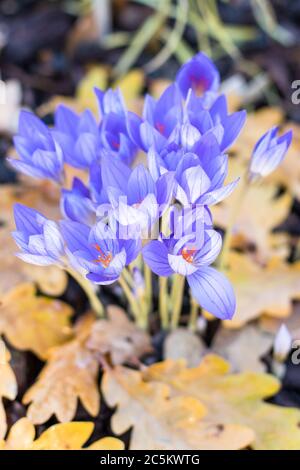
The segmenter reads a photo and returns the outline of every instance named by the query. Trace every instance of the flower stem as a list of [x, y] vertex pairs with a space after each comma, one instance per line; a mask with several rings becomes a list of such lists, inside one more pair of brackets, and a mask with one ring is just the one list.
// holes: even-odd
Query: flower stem
[[241, 180], [238, 197], [236, 198], [235, 203], [232, 208], [231, 214], [230, 215], [228, 225], [225, 234], [223, 242], [223, 246], [221, 254], [219, 258], [218, 265], [219, 269], [223, 271], [227, 268], [229, 254], [231, 245], [233, 229], [235, 224], [241, 208], [249, 187], [249, 183], [245, 174]]
[[97, 295], [94, 285], [87, 279], [79, 273], [71, 268], [66, 268], [67, 272], [72, 276], [81, 287], [84, 291], [89, 301], [90, 305], [92, 309], [96, 314], [99, 318], [104, 318], [104, 309], [103, 305]]
[[147, 318], [143, 311], [144, 309], [140, 307], [138, 302], [134, 295], [123, 274], [124, 273], [122, 273], [119, 279], [119, 283], [127, 299], [135, 319], [137, 324], [142, 328], [145, 329], [147, 328]]
[[168, 277], [159, 276], [159, 311], [162, 329], [168, 329], [169, 327], [169, 310], [168, 281]]
[[181, 309], [182, 311], [183, 296], [185, 281], [185, 277], [181, 275], [177, 274], [176, 274], [174, 278], [171, 294], [171, 303], [172, 307], [171, 322], [171, 328], [174, 329], [178, 327], [180, 317]]
[[189, 329], [194, 332], [196, 331], [197, 327], [197, 323], [199, 310], [199, 306], [196, 300], [191, 296], [191, 308], [189, 322]]
[[145, 292], [146, 290], [145, 297], [146, 303], [147, 305], [148, 313], [151, 312], [152, 308], [152, 274], [151, 270], [147, 264], [145, 262], [144, 265], [144, 270], [145, 288]]

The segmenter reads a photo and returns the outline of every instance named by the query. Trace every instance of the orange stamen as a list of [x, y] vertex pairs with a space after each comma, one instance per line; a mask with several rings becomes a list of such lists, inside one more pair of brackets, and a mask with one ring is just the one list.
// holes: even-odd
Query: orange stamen
[[99, 252], [98, 258], [94, 260], [95, 263], [99, 263], [105, 268], [107, 268], [110, 264], [112, 260], [112, 253], [110, 252], [107, 254], [105, 254], [101, 248], [97, 243], [95, 246], [94, 244], [95, 249]]
[[189, 249], [185, 248], [183, 248], [181, 252], [182, 257], [189, 263], [192, 263], [193, 261], [194, 255], [197, 250], [194, 248]]
[[155, 124], [155, 126], [158, 131], [162, 134], [164, 134], [165, 129], [165, 125], [159, 122]]

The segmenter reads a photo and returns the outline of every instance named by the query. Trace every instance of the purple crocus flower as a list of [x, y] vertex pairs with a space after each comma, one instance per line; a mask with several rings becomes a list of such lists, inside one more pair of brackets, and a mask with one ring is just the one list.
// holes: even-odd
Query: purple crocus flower
[[14, 144], [20, 159], [8, 159], [11, 165], [18, 171], [27, 175], [40, 179], [50, 179], [56, 182], [61, 183], [63, 175], [63, 156], [62, 151], [58, 143], [53, 137], [47, 126], [36, 116], [32, 113], [27, 111], [21, 111], [19, 119], [19, 124], [18, 135], [14, 137]]
[[220, 83], [220, 78], [218, 70], [210, 59], [203, 53], [201, 51], [181, 67], [176, 76], [176, 82], [178, 85], [183, 96], [186, 97], [190, 88], [198, 95], [208, 91], [216, 92], [218, 90]]
[[59, 105], [55, 113], [55, 126], [52, 132], [56, 140], [60, 145], [63, 151], [65, 161], [72, 166], [78, 168], [89, 168], [94, 161], [96, 161], [99, 156], [99, 132], [98, 125], [91, 111], [87, 110], [80, 115], [79, 115], [64, 105]]
[[218, 257], [222, 244], [222, 238], [217, 232], [209, 228], [205, 230], [203, 237], [198, 237], [195, 243], [195, 234], [189, 233], [178, 239], [173, 237], [167, 238], [162, 237], [158, 240], [151, 241], [143, 249], [143, 258], [153, 272], [160, 276], [169, 276], [175, 273], [185, 276], [190, 287], [193, 296], [197, 301], [201, 307], [213, 314], [217, 317], [223, 319], [230, 319], [234, 315], [236, 304], [233, 289], [226, 277], [215, 269], [209, 266]]
[[175, 197], [181, 202], [183, 206], [187, 206], [191, 204], [206, 205], [216, 204], [231, 194], [237, 184], [238, 179], [227, 185], [223, 186], [228, 170], [228, 156], [222, 153], [219, 144], [213, 132], [206, 133], [195, 142], [192, 134], [188, 135], [189, 131], [187, 128], [185, 138], [190, 144], [191, 151], [186, 152], [182, 149], [166, 153], [164, 158], [152, 149], [148, 152], [148, 166], [152, 176], [155, 179], [169, 170], [175, 171]]
[[14, 215], [16, 227], [16, 231], [12, 235], [21, 252], [16, 255], [27, 263], [43, 266], [44, 265], [59, 264], [61, 258], [64, 254], [64, 244], [57, 224], [53, 221], [49, 220], [37, 211], [18, 203], [14, 207]]
[[141, 248], [140, 240], [122, 240], [117, 237], [117, 232], [115, 232], [108, 226], [99, 222], [91, 228], [83, 224], [71, 221], [61, 221], [61, 231], [67, 246], [66, 252], [73, 268], [86, 275], [86, 278], [97, 284], [110, 284], [116, 281], [119, 277], [124, 267], [135, 259]]
[[100, 140], [102, 146], [111, 153], [112, 158], [118, 157], [129, 166], [132, 162], [137, 152], [137, 146], [129, 136], [127, 128], [127, 117], [128, 115], [120, 89], [114, 90], [110, 89], [105, 92], [99, 89], [95, 88], [95, 92], [98, 100], [101, 120], [99, 132]]
[[207, 93], [202, 97], [198, 97], [191, 89], [187, 97], [186, 110], [189, 123], [203, 135], [204, 134], [209, 131], [213, 131], [219, 143], [221, 151], [225, 151], [231, 146], [238, 136], [245, 123], [246, 117], [246, 111], [243, 110], [228, 114], [227, 101], [225, 95], [218, 95], [211, 93]]
[[79, 178], [74, 178], [71, 190], [63, 189], [61, 193], [61, 199], [60, 203], [61, 211], [65, 218], [75, 221], [80, 222], [87, 225], [93, 225], [96, 220], [96, 212], [97, 204], [93, 202], [91, 198], [90, 191], [83, 183]]
[[198, 97], [190, 88], [184, 107], [182, 103], [182, 97], [177, 85], [173, 83], [163, 94], [157, 102], [151, 97], [146, 97], [144, 108], [143, 119], [133, 113], [128, 114], [128, 130], [132, 138], [139, 147], [145, 151], [153, 148], [163, 157], [171, 152], [182, 150], [188, 151], [207, 133], [212, 132], [215, 136], [222, 152], [229, 148], [238, 136], [244, 124], [246, 116], [245, 111], [239, 111], [228, 115], [226, 99], [224, 95], [218, 96], [214, 93], [207, 93], [202, 97]]
[[253, 151], [249, 168], [249, 175], [250, 179], [266, 176], [273, 172], [282, 161], [291, 143], [292, 137], [292, 132], [291, 130], [279, 137], [277, 135], [278, 127], [273, 127], [258, 140]]
[[152, 177], [149, 171], [144, 165], [140, 164], [133, 169], [126, 173], [122, 173], [121, 162], [114, 162], [113, 168], [110, 164], [109, 160], [105, 159], [102, 163], [102, 170], [107, 176], [103, 180], [113, 211], [112, 213], [115, 219], [123, 226], [132, 226], [136, 231], [135, 236], [140, 236], [141, 232], [149, 231], [154, 223], [164, 211], [170, 202], [173, 192], [174, 174], [171, 172], [166, 172], [155, 181]]
[[161, 151], [167, 144], [168, 140], [174, 129], [182, 120], [182, 97], [176, 83], [168, 87], [157, 101], [149, 95], [146, 95], [142, 119], [133, 112], [128, 113], [128, 130], [131, 137], [136, 144], [142, 149], [147, 152], [153, 146], [157, 151]]

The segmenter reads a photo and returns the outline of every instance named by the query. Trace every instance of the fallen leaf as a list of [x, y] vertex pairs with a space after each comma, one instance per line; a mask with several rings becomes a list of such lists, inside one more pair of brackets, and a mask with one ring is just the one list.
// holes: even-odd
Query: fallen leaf
[[267, 315], [262, 315], [259, 319], [259, 326], [263, 332], [265, 332], [271, 335], [275, 336], [279, 330], [282, 324], [285, 324], [291, 334], [293, 339], [300, 339], [300, 304], [298, 303], [293, 306], [293, 310], [291, 315], [287, 318], [282, 319], [278, 318], [271, 317]]
[[265, 365], [260, 359], [270, 350], [273, 343], [274, 336], [263, 331], [255, 324], [251, 324], [238, 331], [230, 331], [223, 328], [220, 328], [214, 338], [214, 342], [212, 347], [212, 351], [228, 360], [231, 365], [233, 370], [239, 372], [244, 371], [263, 372], [267, 369]]
[[275, 258], [271, 259], [265, 268], [254, 262], [249, 256], [238, 253], [231, 253], [229, 260], [229, 268], [226, 273], [233, 284], [237, 301], [237, 305], [236, 312], [231, 320], [224, 321], [225, 326], [232, 329], [241, 327], [251, 320], [256, 318], [263, 314], [279, 318], [287, 318], [292, 312], [292, 300], [296, 300], [300, 298], [300, 262], [289, 264]]
[[188, 367], [193, 367], [199, 364], [202, 358], [206, 351], [206, 347], [204, 343], [199, 336], [194, 333], [186, 328], [177, 328], [169, 333], [164, 342], [163, 347], [163, 359], [185, 359], [186, 363]]
[[254, 435], [249, 428], [230, 423], [223, 426], [203, 422], [206, 409], [197, 398], [190, 396], [188, 392], [180, 396], [172, 396], [169, 385], [158, 382], [148, 382], [144, 380], [141, 372], [119, 366], [105, 372], [102, 382], [102, 390], [109, 407], [117, 407], [111, 422], [112, 429], [115, 434], [121, 434], [132, 427], [130, 450], [186, 450], [221, 449], [237, 449], [245, 447], [252, 442]]
[[108, 319], [99, 320], [93, 324], [90, 337], [87, 342], [88, 348], [103, 356], [109, 353], [112, 364], [120, 364], [134, 360], [142, 355], [152, 351], [151, 343], [149, 335], [145, 332], [137, 327], [133, 322], [129, 320], [124, 310], [111, 304], [107, 309], [107, 313]]
[[56, 415], [58, 421], [63, 422], [71, 421], [75, 415], [79, 398], [82, 404], [91, 416], [96, 416], [99, 411], [100, 398], [97, 383], [97, 376], [99, 367], [98, 362], [95, 358], [93, 352], [87, 349], [85, 344], [91, 332], [92, 327], [95, 321], [93, 316], [86, 315], [79, 323], [74, 330], [76, 335], [74, 339], [61, 346], [48, 351], [48, 361], [33, 386], [28, 389], [23, 398], [23, 403], [27, 404], [31, 403], [28, 409], [27, 416], [34, 424], [40, 424], [46, 422], [52, 415]]
[[21, 350], [29, 350], [35, 353], [39, 358], [46, 359], [48, 349], [66, 342], [71, 336], [70, 318], [73, 312], [71, 307], [60, 301], [42, 296], [36, 296], [36, 288], [31, 284], [21, 284], [2, 296], [0, 306], [0, 334], [3, 334], [14, 347]]
[[[281, 234], [272, 233], [272, 230], [284, 221], [289, 213], [292, 201], [291, 196], [287, 193], [277, 196], [278, 190], [276, 186], [264, 183], [260, 185], [253, 185], [249, 187], [244, 198], [241, 202], [238, 214], [232, 230], [232, 247], [243, 249], [248, 246], [255, 246], [257, 250], [259, 258], [264, 261], [274, 254], [286, 257], [287, 251], [286, 237]], [[218, 226], [224, 229], [228, 229], [228, 223], [231, 218], [232, 211], [240, 197], [240, 192], [238, 187], [223, 203], [217, 205], [212, 208], [214, 223]], [[246, 168], [239, 159], [234, 158], [229, 161], [230, 175], [227, 180], [231, 181], [238, 176], [242, 176]]]
[[9, 363], [10, 355], [6, 348], [4, 343], [0, 337], [0, 440], [5, 436], [7, 428], [7, 424], [5, 410], [2, 402], [2, 398], [6, 398], [10, 400], [14, 400], [17, 395], [17, 384], [15, 376], [13, 371]]
[[[42, 433], [38, 439], [34, 440], [35, 436], [35, 429], [33, 424], [26, 418], [22, 418], [13, 425], [5, 441], [0, 441], [0, 450], [80, 450], [93, 432], [94, 424], [87, 422], [76, 422], [57, 424], [52, 426]], [[118, 439], [111, 437], [105, 437], [95, 442], [83, 450], [124, 450], [124, 443]]]
[[191, 369], [187, 369], [183, 361], [174, 361], [170, 360], [155, 364], [146, 369], [143, 374], [144, 380], [150, 381], [149, 385], [165, 383], [170, 389], [171, 399], [184, 397], [188, 394], [204, 406], [206, 411], [202, 419], [204, 425], [212, 425], [226, 428], [228, 424], [234, 423], [242, 429], [249, 428], [254, 431], [255, 437], [251, 445], [256, 450], [298, 450], [300, 446], [300, 410], [292, 408], [281, 407], [261, 401], [278, 392], [280, 385], [279, 381], [271, 375], [252, 372], [247, 372], [236, 374], [229, 374], [229, 364], [220, 357], [214, 355], [210, 355], [205, 357], [198, 367]]

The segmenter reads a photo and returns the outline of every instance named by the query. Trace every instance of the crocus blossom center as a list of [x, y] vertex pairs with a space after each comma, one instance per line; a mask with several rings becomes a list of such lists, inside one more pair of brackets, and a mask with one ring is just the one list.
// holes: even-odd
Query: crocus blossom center
[[112, 254], [111, 252], [105, 253], [103, 251], [99, 245], [97, 244], [96, 243], [95, 248], [99, 253], [98, 257], [94, 261], [96, 262], [94, 263], [99, 263], [105, 268], [107, 268], [110, 264], [112, 260]]
[[156, 129], [162, 134], [164, 134], [165, 130], [165, 125], [159, 122], [157, 122], [155, 126]]
[[194, 256], [197, 250], [195, 249], [197, 248], [185, 248], [185, 247], [181, 250], [181, 254], [184, 260], [188, 262], [188, 263], [192, 263], [194, 258]]
[[198, 96], [203, 94], [206, 90], [208, 88], [208, 84], [206, 79], [202, 77], [198, 77], [194, 75], [191, 75], [190, 78], [191, 84], [192, 82], [192, 87], [194, 91]]
[[113, 142], [112, 140], [112, 146], [117, 150], [119, 150], [120, 146], [120, 143], [119, 142], [114, 140]]

